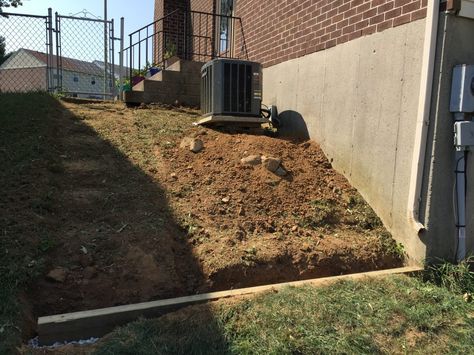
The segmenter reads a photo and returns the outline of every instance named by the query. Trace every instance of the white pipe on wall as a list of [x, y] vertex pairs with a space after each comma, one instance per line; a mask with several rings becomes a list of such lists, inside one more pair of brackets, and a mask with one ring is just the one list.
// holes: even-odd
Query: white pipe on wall
[[431, 101], [433, 82], [437, 37], [439, 13], [439, 0], [428, 1], [423, 55], [421, 76], [420, 83], [420, 93], [418, 107], [417, 119], [411, 171], [410, 183], [407, 209], [409, 222], [415, 230], [417, 234], [426, 228], [419, 220], [419, 211], [421, 199], [421, 189], [423, 180], [428, 130], [429, 126]]

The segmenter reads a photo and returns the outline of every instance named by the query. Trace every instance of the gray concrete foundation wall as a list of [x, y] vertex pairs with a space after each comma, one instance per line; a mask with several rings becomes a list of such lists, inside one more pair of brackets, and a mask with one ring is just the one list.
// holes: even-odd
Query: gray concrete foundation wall
[[307, 136], [319, 143], [335, 168], [346, 176], [371, 205], [397, 240], [403, 243], [409, 255], [420, 260], [425, 257], [425, 246], [407, 221], [407, 204], [418, 103], [425, 27], [425, 19], [414, 22], [342, 44], [332, 48], [264, 69], [264, 103], [277, 105], [283, 121], [282, 133]]
[[[448, 259], [453, 259], [455, 255], [456, 241], [453, 195], [455, 161], [453, 145], [453, 116], [449, 111], [449, 105], [453, 66], [460, 64], [474, 64], [474, 20], [456, 17], [452, 15], [441, 14], [440, 18], [438, 36], [438, 43], [435, 68], [435, 80], [430, 120], [429, 141], [427, 157], [425, 164], [425, 172], [423, 194], [422, 216], [427, 229], [422, 238], [427, 247], [427, 257], [440, 257]], [[468, 156], [467, 225], [467, 240], [468, 252], [474, 253], [474, 157], [471, 151]]]

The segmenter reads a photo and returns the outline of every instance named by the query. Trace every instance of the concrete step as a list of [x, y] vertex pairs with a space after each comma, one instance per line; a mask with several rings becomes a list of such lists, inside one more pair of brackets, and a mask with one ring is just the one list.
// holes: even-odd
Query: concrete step
[[192, 84], [178, 82], [166, 81], [150, 81], [146, 80], [143, 85], [143, 91], [151, 93], [157, 93], [164, 92], [177, 95], [187, 94], [194, 95], [200, 95], [200, 83], [196, 84], [190, 83]]
[[179, 60], [165, 70], [172, 71], [179, 71], [183, 73], [197, 74], [200, 76], [202, 66], [206, 63], [202, 62], [197, 62], [185, 60]]
[[146, 79], [133, 87], [133, 91], [125, 94], [125, 102], [130, 103], [138, 104], [141, 103], [153, 103], [174, 104], [177, 102], [182, 105], [198, 107], [200, 103], [201, 67], [205, 63], [182, 60], [175, 60], [167, 69], [163, 70], [151, 77]]
[[156, 74], [147, 79], [147, 80], [154, 81], [174, 81], [181, 80], [181, 77], [182, 73], [178, 71], [162, 70]]
[[178, 95], [164, 92], [160, 92], [152, 93], [141, 91], [131, 91], [125, 93], [125, 102], [131, 104], [137, 104], [144, 103], [148, 104], [153, 103], [157, 103], [173, 105], [177, 104], [186, 106], [195, 107], [199, 107], [200, 103], [200, 95]]

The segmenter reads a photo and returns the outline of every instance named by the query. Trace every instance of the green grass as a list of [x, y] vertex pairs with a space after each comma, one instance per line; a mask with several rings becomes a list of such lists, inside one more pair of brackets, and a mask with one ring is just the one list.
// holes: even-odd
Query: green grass
[[0, 94], [0, 164], [0, 284], [0, 354], [10, 354], [21, 339], [21, 305], [19, 299], [19, 292], [23, 291], [30, 280], [38, 275], [44, 262], [44, 255], [55, 246], [55, 241], [45, 223], [50, 212], [51, 196], [54, 186], [50, 183], [47, 172], [52, 158], [51, 152], [54, 148], [47, 139], [54, 128], [49, 119], [57, 106], [57, 101], [47, 94], [34, 93], [30, 94]]
[[474, 347], [474, 305], [464, 301], [461, 295], [454, 294], [447, 289], [419, 279], [402, 276], [395, 276], [384, 279], [355, 282], [341, 282], [330, 287], [318, 288], [309, 287], [289, 288], [277, 293], [270, 293], [235, 303], [221, 302], [206, 306], [199, 306], [153, 320], [136, 322], [117, 330], [104, 340], [96, 350], [96, 354], [310, 354], [347, 354], [422, 353], [436, 354], [453, 353], [470, 353]]

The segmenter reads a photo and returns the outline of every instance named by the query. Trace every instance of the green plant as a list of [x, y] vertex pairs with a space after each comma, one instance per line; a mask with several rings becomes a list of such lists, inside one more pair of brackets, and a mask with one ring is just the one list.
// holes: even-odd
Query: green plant
[[147, 70], [143, 69], [134, 69], [132, 73], [133, 76], [137, 76], [144, 77], [146, 74]]
[[163, 57], [166, 60], [176, 55], [177, 53], [177, 49], [175, 43], [169, 40], [166, 43], [165, 47], [165, 51]]
[[424, 275], [425, 280], [430, 281], [451, 291], [458, 294], [469, 293], [474, 293], [474, 256], [469, 256], [466, 260], [456, 265], [441, 259], [435, 260], [435, 262], [426, 266], [426, 271]]
[[338, 223], [339, 219], [339, 215], [336, 202], [333, 200], [328, 200], [325, 199], [321, 200], [315, 200], [310, 202], [311, 213], [302, 218], [298, 222], [299, 227], [307, 228], [316, 229], [320, 227], [326, 227]]

